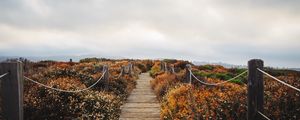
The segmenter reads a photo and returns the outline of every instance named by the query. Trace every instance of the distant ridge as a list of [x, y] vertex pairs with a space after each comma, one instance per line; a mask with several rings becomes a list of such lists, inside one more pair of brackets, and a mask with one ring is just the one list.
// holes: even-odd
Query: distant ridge
[[300, 73], [300, 68], [288, 68], [291, 70], [299, 71]]
[[[206, 62], [192, 61], [193, 64], [198, 65], [208, 65], [206, 64], [215, 65], [220, 65], [226, 68], [247, 68], [247, 66], [245, 65], [236, 65], [225, 63], [220, 62], [214, 63]], [[286, 69], [290, 70], [299, 71], [300, 73], [300, 68], [275, 68], [278, 69]]]
[[247, 68], [247, 66], [245, 65], [236, 65], [225, 63], [220, 62], [214, 63], [206, 62], [192, 61], [193, 64], [198, 65], [208, 65], [206, 64], [215, 65], [220, 65], [226, 68]]
[[37, 62], [38, 61], [48, 60], [61, 61], [70, 61], [68, 60], [72, 59], [72, 61], [77, 62], [82, 59], [87, 58], [91, 58], [95, 57], [100, 58], [117, 59], [125, 59], [125, 57], [116, 56], [112, 56], [96, 55], [67, 55], [63, 56], [64, 55], [60, 56], [0, 56], [0, 62], [4, 61], [8, 59], [18, 58], [22, 57], [23, 58], [29, 59], [29, 60]]

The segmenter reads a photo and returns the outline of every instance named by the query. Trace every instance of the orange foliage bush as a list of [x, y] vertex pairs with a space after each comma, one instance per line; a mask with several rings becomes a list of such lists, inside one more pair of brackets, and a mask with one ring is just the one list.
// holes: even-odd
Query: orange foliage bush
[[[125, 75], [119, 79], [114, 78], [120, 74], [120, 67], [122, 66], [128, 65], [129, 62], [125, 60], [99, 60], [95, 58], [82, 60], [81, 63], [74, 63], [70, 64], [63, 62], [54, 62], [41, 68], [32, 68], [25, 74], [30, 78], [52, 87], [65, 90], [78, 90], [83, 89], [95, 83], [102, 75], [102, 65], [108, 65], [110, 75], [107, 88], [103, 85], [106, 85], [104, 80], [100, 80], [93, 88], [83, 92], [75, 93], [68, 93], [55, 91], [37, 85], [28, 81], [25, 81], [24, 90], [24, 119], [112, 119], [114, 120], [119, 118], [120, 112], [120, 107], [135, 86], [137, 77], [141, 70], [138, 67], [134, 66], [134, 75]], [[145, 64], [142, 60], [140, 64]]]
[[241, 86], [234, 84], [229, 84], [223, 87], [212, 87], [206, 88], [205, 86], [197, 87], [192, 86], [183, 84], [173, 88], [167, 94], [162, 101], [161, 116], [162, 119], [213, 119], [237, 119], [246, 117], [246, 104], [245, 97], [239, 97], [242, 96], [246, 96], [246, 86]]
[[173, 86], [179, 82], [176, 77], [175, 75], [172, 75], [165, 73], [164, 74], [158, 75], [155, 79], [150, 81], [152, 89], [153, 89], [159, 100], [160, 98], [161, 100], [161, 97], [165, 95], [167, 91], [170, 86]]
[[[239, 78], [240, 82], [229, 82], [219, 86], [207, 86], [202, 84], [195, 80], [192, 80], [192, 85], [180, 83], [185, 79], [185, 70], [180, 68], [180, 70], [175, 75], [167, 74], [157, 75], [154, 80], [151, 81], [151, 85], [157, 96], [161, 101], [161, 119], [171, 120], [176, 119], [195, 119], [199, 120], [216, 119], [226, 119], [231, 120], [242, 119], [246, 119], [246, 115], [247, 109], [246, 105], [247, 99], [247, 85], [242, 81], [246, 80], [246, 76], [244, 75]], [[265, 98], [264, 113], [269, 117], [273, 119], [300, 119], [300, 97], [300, 93], [279, 83], [268, 77], [264, 77], [265, 92]], [[193, 66], [192, 70], [198, 78], [208, 83], [218, 83], [244, 72], [244, 69], [227, 69], [221, 66], [215, 65], [205, 65], [203, 66]], [[300, 73], [298, 72], [278, 70], [267, 71], [274, 75], [278, 78], [300, 89]], [[169, 82], [171, 81], [177, 81], [175, 82]]]
[[[265, 111], [264, 111], [266, 115], [271, 118], [282, 119], [300, 119], [300, 93], [286, 86], [285, 86], [269, 77], [265, 77], [264, 80], [264, 86], [265, 92], [264, 90]], [[300, 88], [300, 73], [296, 74], [298, 75], [292, 74], [287, 74], [284, 76], [278, 76], [277, 78], [297, 88]]]

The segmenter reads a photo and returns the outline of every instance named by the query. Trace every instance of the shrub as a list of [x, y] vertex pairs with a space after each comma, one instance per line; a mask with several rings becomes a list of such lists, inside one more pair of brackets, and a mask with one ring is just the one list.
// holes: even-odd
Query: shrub
[[[199, 120], [216, 119], [245, 119], [246, 115], [247, 85], [243, 83], [247, 78], [246, 74], [228, 83], [218, 86], [208, 86], [201, 84], [197, 81], [193, 80], [192, 85], [182, 84], [179, 82], [176, 84], [169, 84], [162, 82], [164, 86], [169, 86], [161, 101], [161, 119], [173, 120], [174, 119], [195, 119]], [[277, 82], [268, 77], [264, 77], [264, 84], [265, 88], [264, 93], [264, 99], [265, 103], [264, 108], [264, 113], [272, 119], [300, 119], [299, 109], [300, 105], [298, 101], [300, 100], [299, 93], [296, 91]], [[217, 83], [222, 82], [221, 80], [229, 79], [245, 71], [247, 69], [227, 69], [220, 67], [216, 67], [211, 70], [201, 70], [193, 69], [193, 74], [209, 83]], [[283, 80], [287, 83], [299, 89], [300, 85], [299, 72], [280, 70], [271, 72], [271, 74], [278, 75], [277, 78]], [[180, 81], [185, 78], [180, 73], [176, 78]], [[152, 84], [162, 84], [158, 82]], [[155, 78], [161, 77], [160, 75]], [[164, 81], [163, 79], [158, 81]], [[162, 96], [159, 93], [158, 96]]]
[[[94, 87], [87, 91], [76, 93], [68, 93], [55, 91], [41, 87], [33, 83], [25, 82], [24, 91], [24, 119], [114, 119], [118, 119], [120, 112], [120, 106], [126, 99], [135, 86], [136, 84], [137, 75], [126, 75], [118, 79], [109, 78], [107, 90], [105, 87], [106, 83], [104, 80], [100, 80]], [[127, 64], [126, 60], [114, 63], [110, 61], [106, 61], [103, 63], [95, 63], [85, 62], [72, 65], [63, 63], [56, 63], [43, 71], [38, 70], [30, 72], [26, 76], [52, 87], [67, 90], [76, 90], [83, 89], [95, 83], [102, 75], [101, 70], [98, 70], [102, 64], [108, 64], [111, 66], [109, 72], [110, 76], [115, 76], [119, 74], [121, 65]]]
[[169, 90], [167, 94], [163, 99], [162, 103], [161, 104], [161, 113], [160, 115], [161, 119], [171, 120], [178, 119], [192, 119], [194, 118], [193, 115], [194, 114], [192, 106], [193, 106], [193, 103], [190, 98], [190, 88], [192, 88], [188, 85], [179, 85]]
[[177, 60], [175, 59], [165, 59], [162, 61], [170, 64], [173, 64], [177, 62]]
[[193, 65], [193, 64], [187, 61], [178, 60], [176, 63], [174, 63], [175, 72], [176, 71], [180, 69], [185, 69], [187, 64]]
[[240, 79], [233, 79], [235, 80], [231, 80], [230, 82], [241, 85], [245, 83]]
[[205, 77], [217, 79], [226, 80], [231, 79], [233, 75], [232, 75], [229, 73], [210, 73], [198, 71], [196, 73], [196, 71], [192, 73], [196, 76]]
[[229, 84], [225, 87], [196, 88], [192, 86], [183, 84], [172, 88], [163, 99], [162, 104], [161, 119], [171, 120], [176, 119], [201, 119], [199, 120], [206, 119], [233, 119], [246, 118], [245, 97], [239, 97], [241, 96], [245, 96], [245, 91], [246, 87], [232, 84]]
[[110, 80], [108, 84], [108, 89], [107, 91], [114, 94], [114, 95], [119, 96], [124, 102], [126, 99], [134, 88], [135, 88], [136, 84], [136, 80], [132, 78], [131, 78], [127, 75], [119, 79]]
[[161, 70], [160, 71], [161, 67], [160, 69], [160, 63], [158, 62], [156, 62], [151, 69], [149, 74], [150, 74], [151, 77], [154, 77], [159, 74]]
[[198, 67], [200, 71], [201, 70], [208, 72], [219, 73], [224, 73], [228, 72], [227, 69], [222, 66], [218, 65], [211, 65], [207, 64], [209, 65], [203, 65]]
[[227, 80], [232, 78], [233, 76], [228, 73], [216, 73], [215, 76], [215, 78], [223, 80]]
[[214, 68], [214, 66], [210, 65], [203, 65], [203, 67], [202, 65], [200, 69], [207, 70], [213, 70]]
[[103, 92], [93, 91], [88, 91], [81, 93], [66, 93], [49, 90], [42, 88], [36, 88], [35, 91], [31, 91], [31, 94], [26, 94], [24, 101], [24, 105], [25, 119], [73, 119], [77, 118], [94, 119], [118, 119], [120, 111], [120, 107], [121, 103], [118, 97]]
[[159, 75], [153, 80], [151, 80], [151, 86], [153, 89], [159, 100], [165, 95], [168, 90], [169, 87], [172, 86], [173, 86], [179, 82], [176, 78], [176, 76], [175, 75], [171, 75], [166, 73]]
[[141, 64], [137, 64], [137, 67], [143, 72], [147, 72], [147, 67], [145, 65]]

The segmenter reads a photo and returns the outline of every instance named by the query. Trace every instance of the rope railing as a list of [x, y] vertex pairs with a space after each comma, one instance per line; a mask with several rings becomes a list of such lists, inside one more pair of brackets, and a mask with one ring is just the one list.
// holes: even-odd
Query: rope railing
[[280, 83], [289, 87], [299, 92], [300, 92], [300, 89], [293, 86], [287, 83], [286, 83], [279, 79], [273, 76], [262, 70], [258, 68], [256, 69], [269, 77], [273, 78], [275, 80]]
[[[248, 69], [246, 70], [234, 77], [223, 81], [214, 83], [210, 83], [207, 81], [201, 80], [195, 75], [193, 73], [191, 69], [187, 69], [186, 72], [186, 78], [187, 78], [185, 82], [191, 84], [193, 79], [195, 79], [199, 82], [205, 85], [214, 86], [222, 85], [226, 83], [236, 79], [248, 73], [248, 98], [247, 98], [249, 103], [253, 103], [254, 101], [254, 104], [248, 104], [249, 108], [247, 107], [248, 111], [247, 111], [249, 116], [248, 119], [255, 118], [262, 116], [264, 118], [268, 120], [270, 120], [271, 119], [264, 114], [263, 113], [263, 103], [263, 92], [264, 90], [259, 88], [258, 86], [263, 86], [263, 74], [268, 76], [272, 78], [278, 82], [295, 90], [299, 92], [300, 92], [300, 89], [293, 86], [275, 77], [264, 71], [263, 70], [263, 61], [257, 60], [252, 60], [251, 64], [249, 64], [250, 60], [248, 63]], [[109, 80], [109, 74], [108, 68], [102, 70], [102, 74], [100, 78], [94, 83], [88, 87], [87, 87], [83, 89], [75, 88], [75, 90], [69, 90], [61, 89], [38, 82], [25, 76], [24, 77], [27, 80], [34, 83], [49, 89], [62, 92], [75, 93], [84, 91], [88, 90], [92, 88], [96, 85], [102, 80]], [[13, 68], [16, 66], [14, 65], [10, 65], [9, 69], [8, 70], [5, 66], [3, 71], [16, 70], [10, 73], [5, 73], [1, 75], [0, 74], [0, 79], [7, 75], [12, 76], [22, 76], [22, 77], [11, 77], [8, 79], [12, 79], [12, 81], [16, 81], [20, 84], [23, 84], [19, 81], [23, 80], [23, 74], [22, 72], [21, 67]], [[118, 76], [110, 76], [113, 77], [120, 78], [123, 73], [128, 74], [126, 70], [122, 69], [119, 74]], [[23, 88], [19, 88], [14, 86], [11, 88], [8, 89], [10, 90], [21, 89]], [[20, 65], [22, 66], [21, 61], [16, 61], [19, 63], [16, 65]], [[128, 65], [128, 69], [133, 67], [132, 64]], [[10, 93], [6, 95], [8, 96], [13, 95], [19, 95]], [[161, 67], [167, 68], [166, 64], [162, 65]], [[256, 84], [261, 84], [257, 86], [253, 86]], [[135, 73], [134, 69], [131, 72]], [[253, 92], [250, 95], [249, 92]], [[21, 99], [19, 98], [19, 100], [23, 100]], [[14, 73], [19, 73], [17, 74]]]
[[[189, 70], [191, 76], [201, 83], [205, 85], [214, 86], [222, 85], [223, 84], [231, 81], [236, 79], [237, 78], [243, 75], [249, 71], [247, 70], [246, 70], [240, 74], [228, 80], [218, 83], [208, 83], [200, 80], [193, 74], [191, 70]], [[191, 77], [190, 79], [192, 79]]]
[[259, 111], [257, 111], [258, 113], [259, 114], [267, 120], [272, 120], [269, 118], [261, 112]]
[[[191, 65], [186, 65], [185, 79], [184, 82], [187, 83], [192, 84], [192, 80], [195, 79], [202, 84], [211, 86], [215, 86], [222, 85], [226, 83], [236, 79], [247, 73], [248, 73], [248, 81], [247, 85], [248, 89], [248, 96], [247, 99], [248, 103], [255, 103], [253, 104], [247, 104], [251, 106], [248, 108], [247, 106], [247, 115], [248, 113], [247, 119], [252, 119], [259, 118], [259, 116], [267, 120], [272, 120], [260, 111], [264, 110], [263, 109], [263, 88], [258, 87], [263, 85], [263, 79], [262, 75], [264, 74], [274, 79], [282, 84], [287, 86], [299, 92], [300, 92], [300, 89], [293, 86], [273, 76], [262, 70], [263, 68], [263, 61], [258, 59], [253, 59], [248, 62], [248, 69], [244, 71], [236, 76], [230, 79], [220, 82], [214, 83], [210, 83], [205, 81], [198, 78], [193, 74]], [[255, 86], [252, 84], [261, 84]], [[259, 71], [261, 72], [256, 72]], [[258, 92], [256, 91], [259, 90]]]
[[[271, 119], [261, 112], [259, 111], [256, 112], [259, 114], [263, 117], [268, 120], [272, 120]], [[249, 106], [245, 105], [246, 109], [248, 109], [248, 107]]]
[[4, 77], [8, 74], [10, 73], [8, 72], [6, 73], [5, 73], [1, 75], [0, 74], [0, 79]]
[[104, 71], [102, 75], [95, 83], [88, 87], [80, 90], [76, 90], [72, 91], [73, 90], [65, 90], [52, 87], [46, 85], [42, 83], [36, 81], [25, 76], [23, 77], [27, 80], [30, 81], [46, 88], [61, 92], [74, 93], [80, 92], [88, 90], [96, 85], [104, 76], [107, 71], [105, 71], [105, 73]]
[[[23, 92], [24, 80], [31, 82], [33, 83], [31, 84], [37, 84], [37, 86], [41, 87], [45, 87], [45, 89], [53, 90], [55, 91], [69, 93], [77, 93], [89, 90], [97, 85], [102, 79], [104, 86], [104, 90], [109, 90], [108, 86], [109, 84], [109, 79], [110, 77], [109, 72], [108, 65], [104, 65], [103, 68], [101, 78], [100, 76], [98, 80], [96, 79], [92, 81], [95, 82], [91, 85], [87, 87], [81, 88], [77, 86], [75, 86], [69, 89], [61, 89], [50, 85], [44, 84], [38, 81], [32, 79], [28, 77], [24, 76], [24, 64], [22, 64], [22, 61], [14, 61], [12, 62], [8, 62], [0, 63], [0, 70], [2, 75], [0, 75], [0, 79], [2, 79], [5, 81], [1, 81], [1, 90], [9, 91], [11, 92], [3, 92], [2, 96], [6, 96], [5, 97], [1, 97], [1, 101], [7, 105], [8, 106], [3, 109], [2, 108], [3, 113], [9, 113], [5, 115], [7, 119], [17, 120], [23, 118]], [[6, 72], [9, 71], [9, 73], [4, 73], [4, 74], [1, 72]], [[121, 74], [124, 74], [125, 71], [122, 71]], [[120, 77], [121, 75], [117, 76]]]

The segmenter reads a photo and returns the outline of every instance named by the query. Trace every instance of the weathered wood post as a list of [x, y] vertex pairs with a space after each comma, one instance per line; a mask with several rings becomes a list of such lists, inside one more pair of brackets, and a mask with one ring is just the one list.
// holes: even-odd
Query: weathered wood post
[[121, 68], [121, 76], [124, 76], [125, 74], [125, 66], [122, 65]]
[[131, 75], [132, 71], [132, 64], [130, 62], [128, 65], [128, 74]]
[[109, 74], [109, 69], [107, 65], [104, 65], [103, 68], [103, 72], [105, 72], [103, 78], [105, 82], [105, 90], [108, 90]]
[[12, 120], [23, 120], [23, 66], [21, 62], [9, 62], [5, 63], [0, 63], [0, 74], [3, 74], [9, 72], [9, 74], [8, 74], [2, 78], [1, 79], [1, 88], [0, 88], [2, 103], [2, 108], [3, 114], [2, 114], [5, 119]]
[[171, 66], [170, 64], [170, 73], [173, 74], [175, 73], [174, 67], [173, 63]]
[[23, 72], [27, 72], [28, 70], [28, 60], [26, 59], [24, 59], [23, 66]]
[[167, 64], [168, 63], [164, 62], [164, 71], [167, 72], [168, 71]]
[[164, 63], [164, 62], [161, 61], [160, 64], [161, 71], [164, 71], [164, 66], [165, 68]]
[[128, 65], [126, 66], [124, 66], [124, 73], [127, 74], [128, 74], [129, 69]]
[[134, 71], [134, 64], [135, 66], [134, 62], [131, 62], [131, 66], [133, 71]]
[[191, 85], [191, 72], [190, 74], [191, 69], [191, 65], [189, 64], [187, 64], [186, 67], [186, 73], [185, 78], [186, 78], [184, 82], [185, 83], [190, 83]]
[[247, 98], [248, 100], [247, 105], [248, 103], [247, 118], [249, 120], [256, 120], [261, 118], [257, 111], [263, 112], [263, 107], [264, 89], [263, 78], [263, 74], [259, 71], [256, 68], [263, 69], [264, 64], [262, 60], [258, 59], [253, 59], [249, 61], [248, 62], [248, 98]]

